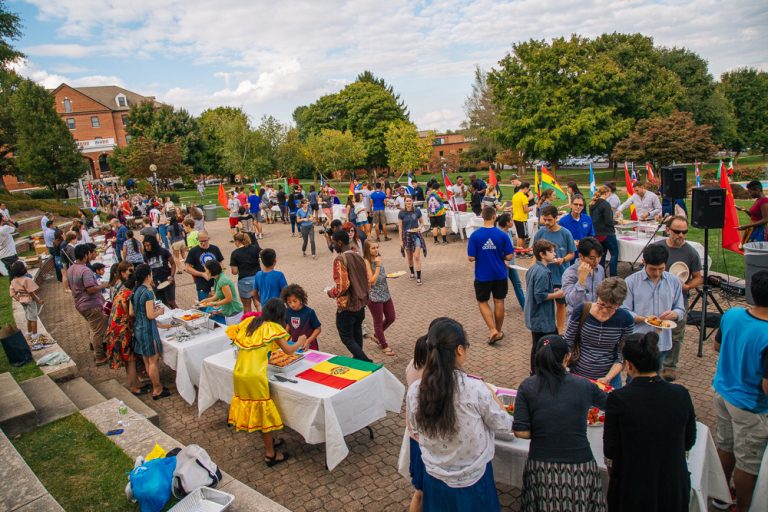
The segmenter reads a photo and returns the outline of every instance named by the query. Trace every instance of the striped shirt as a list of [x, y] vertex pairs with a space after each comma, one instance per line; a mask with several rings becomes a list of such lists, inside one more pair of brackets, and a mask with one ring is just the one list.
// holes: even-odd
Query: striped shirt
[[[620, 308], [605, 322], [601, 322], [590, 314], [586, 319], [581, 329], [580, 342], [580, 356], [570, 369], [573, 374], [592, 379], [597, 379], [605, 377], [614, 363], [624, 363], [619, 348], [621, 341], [628, 335], [633, 333], [634, 325], [633, 319], [629, 312]], [[566, 329], [565, 340], [572, 349], [579, 329], [579, 321], [585, 304], [580, 304], [574, 308]]]

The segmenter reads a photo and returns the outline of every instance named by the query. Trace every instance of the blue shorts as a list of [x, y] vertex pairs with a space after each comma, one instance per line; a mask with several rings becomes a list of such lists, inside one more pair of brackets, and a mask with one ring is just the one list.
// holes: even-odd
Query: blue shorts
[[250, 277], [240, 278], [237, 282], [237, 287], [240, 298], [251, 298], [255, 287], [255, 275]]

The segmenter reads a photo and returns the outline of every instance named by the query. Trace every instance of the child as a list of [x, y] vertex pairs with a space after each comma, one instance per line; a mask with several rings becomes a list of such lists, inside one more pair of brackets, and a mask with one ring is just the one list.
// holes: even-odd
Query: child
[[[421, 451], [418, 442], [418, 436], [407, 427], [409, 436], [410, 458], [409, 470], [412, 484], [415, 490], [409, 508], [409, 512], [421, 511], [423, 494], [422, 490], [424, 465], [421, 456]], [[423, 335], [417, 339], [414, 349], [414, 353], [413, 357], [406, 367], [406, 385], [408, 389], [414, 381], [421, 379], [429, 350], [427, 342], [427, 335]], [[434, 324], [435, 320], [431, 323]]]
[[307, 306], [307, 295], [304, 289], [298, 284], [291, 284], [283, 289], [281, 295], [281, 299], [286, 302], [288, 307], [286, 311], [286, 319], [287, 329], [291, 336], [291, 344], [298, 342], [301, 346], [302, 350], [319, 350], [317, 339], [321, 331], [321, 324], [314, 310]]
[[262, 270], [257, 273], [255, 277], [255, 290], [258, 292], [260, 304], [264, 304], [272, 298], [280, 298], [281, 290], [287, 286], [287, 280], [282, 272], [275, 270], [276, 262], [276, 252], [272, 249], [267, 248], [261, 251], [260, 257], [262, 262]]
[[27, 274], [27, 267], [23, 261], [19, 260], [12, 264], [9, 270], [9, 275], [11, 279], [10, 286], [10, 294], [12, 298], [21, 304], [24, 310], [26, 319], [29, 336], [32, 341], [38, 341], [40, 336], [37, 332], [37, 323], [39, 308], [44, 302], [37, 294], [39, 287]]
[[183, 227], [186, 234], [186, 244], [188, 249], [191, 249], [195, 247], [199, 246], [198, 232], [195, 228], [195, 222], [192, 218], [188, 218], [183, 221]]
[[526, 274], [526, 287], [528, 295], [525, 301], [524, 311], [525, 325], [532, 333], [532, 344], [530, 358], [531, 375], [534, 369], [534, 358], [538, 345], [539, 340], [547, 334], [558, 334], [555, 313], [555, 299], [565, 297], [562, 288], [554, 292], [551, 272], [546, 266], [555, 260], [556, 256], [554, 243], [542, 239], [534, 243], [533, 254], [536, 260], [535, 264], [530, 267]]
[[[520, 277], [517, 270], [512, 267], [516, 264], [515, 257], [515, 253], [513, 253], [512, 259], [507, 261], [508, 273], [508, 277], [513, 286], [515, 295], [521, 307], [524, 308], [525, 302], [525, 297]], [[508, 235], [514, 247], [516, 247], [516, 230], [512, 221], [510, 214], [505, 213], [496, 218], [498, 227]]]

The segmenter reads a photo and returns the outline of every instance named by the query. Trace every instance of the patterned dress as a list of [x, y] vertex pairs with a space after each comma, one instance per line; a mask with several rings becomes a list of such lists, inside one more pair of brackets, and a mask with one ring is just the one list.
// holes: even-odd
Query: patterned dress
[[109, 320], [109, 326], [106, 333], [107, 355], [112, 369], [118, 369], [125, 366], [126, 361], [136, 360], [132, 344], [133, 338], [133, 321], [129, 312], [130, 297], [132, 292], [120, 282], [114, 296], [112, 309]]
[[239, 324], [227, 327], [226, 332], [238, 349], [237, 359], [233, 373], [234, 393], [228, 416], [228, 423], [240, 431], [254, 432], [258, 431], [265, 433], [283, 428], [282, 420], [275, 404], [271, 399], [267, 374], [269, 353], [279, 348], [276, 341], [281, 340], [290, 341], [290, 336], [285, 329], [273, 322], [265, 322], [251, 335], [247, 335], [247, 328], [255, 318], [247, 318]]
[[148, 318], [146, 314], [146, 303], [150, 301], [155, 302], [155, 294], [143, 284], [135, 289], [131, 299], [133, 304], [135, 316], [134, 331], [134, 350], [137, 355], [146, 356], [151, 356], [162, 353], [162, 345], [156, 321]]

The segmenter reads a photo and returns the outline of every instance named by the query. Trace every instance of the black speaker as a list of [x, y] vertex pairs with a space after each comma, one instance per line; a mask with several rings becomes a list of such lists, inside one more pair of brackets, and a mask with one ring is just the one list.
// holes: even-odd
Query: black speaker
[[720, 188], [694, 188], [692, 191], [692, 207], [691, 224], [697, 228], [703, 228], [718, 229], [723, 228], [724, 224], [725, 204], [725, 190]]
[[661, 169], [662, 177], [662, 194], [665, 199], [673, 200], [686, 198], [687, 194], [687, 168], [684, 166], [668, 166]]

